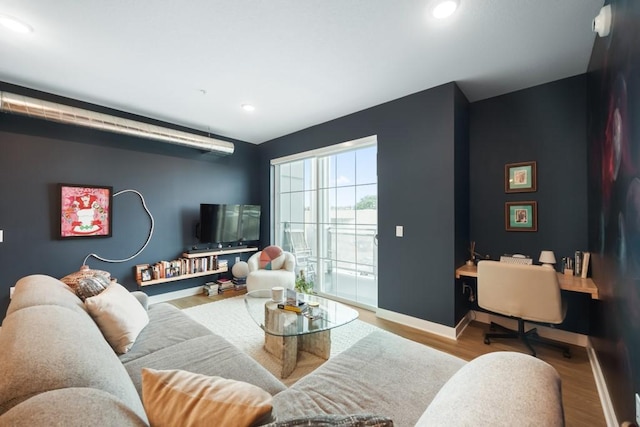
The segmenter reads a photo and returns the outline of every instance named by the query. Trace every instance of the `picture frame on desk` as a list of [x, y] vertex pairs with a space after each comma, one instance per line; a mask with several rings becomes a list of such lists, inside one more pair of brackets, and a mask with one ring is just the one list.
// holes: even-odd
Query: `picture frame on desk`
[[520, 202], [505, 202], [505, 227], [506, 231], [520, 231], [537, 232], [537, 201], [522, 201]]
[[537, 191], [537, 166], [535, 161], [531, 161], [527, 162], [511, 163], [505, 165], [505, 193], [533, 192]]

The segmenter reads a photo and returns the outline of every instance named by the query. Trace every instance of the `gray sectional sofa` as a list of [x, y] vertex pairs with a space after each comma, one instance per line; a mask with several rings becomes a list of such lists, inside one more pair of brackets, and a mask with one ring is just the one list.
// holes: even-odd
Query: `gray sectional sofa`
[[[389, 418], [398, 426], [427, 425], [563, 425], [563, 415], [559, 376], [550, 365], [529, 356], [516, 353], [492, 353], [468, 363], [458, 358], [386, 332], [372, 333], [289, 388], [252, 359], [223, 339], [192, 320], [170, 304], [162, 303], [148, 307], [149, 324], [143, 329], [129, 352], [118, 356], [106, 341], [82, 302], [69, 287], [54, 278], [35, 274], [19, 280], [0, 331], [0, 425], [5, 426], [143, 426], [149, 423], [141, 398], [141, 368], [176, 369], [248, 382], [265, 390], [273, 396], [272, 422], [325, 414], [374, 414]], [[144, 305], [145, 296], [138, 292], [139, 298]]]

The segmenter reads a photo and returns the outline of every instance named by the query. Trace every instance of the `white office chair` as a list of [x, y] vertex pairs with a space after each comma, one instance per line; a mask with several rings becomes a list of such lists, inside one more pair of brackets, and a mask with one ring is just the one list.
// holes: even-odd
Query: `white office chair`
[[486, 333], [484, 341], [488, 345], [495, 338], [514, 338], [521, 339], [528, 347], [532, 356], [537, 355], [530, 342], [532, 341], [561, 349], [565, 357], [570, 358], [569, 348], [552, 341], [545, 340], [538, 336], [536, 328], [525, 332], [524, 323], [526, 321], [554, 324], [562, 323], [566, 314], [566, 305], [562, 302], [560, 289], [555, 270], [534, 265], [524, 265], [485, 260], [478, 263], [477, 293], [479, 307], [492, 312], [517, 319], [518, 323], [518, 331], [514, 331], [496, 323], [491, 322], [491, 329], [499, 328], [504, 329], [508, 333]]

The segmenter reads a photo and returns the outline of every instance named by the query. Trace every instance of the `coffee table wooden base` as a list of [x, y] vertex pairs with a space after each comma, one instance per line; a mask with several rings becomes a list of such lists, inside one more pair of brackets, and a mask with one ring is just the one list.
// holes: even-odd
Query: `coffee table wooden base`
[[273, 355], [282, 362], [281, 378], [286, 378], [292, 373], [296, 366], [299, 351], [305, 351], [327, 360], [330, 355], [331, 343], [330, 330], [297, 336], [289, 336], [285, 337], [272, 335], [265, 333], [265, 342], [264, 347], [267, 352]]

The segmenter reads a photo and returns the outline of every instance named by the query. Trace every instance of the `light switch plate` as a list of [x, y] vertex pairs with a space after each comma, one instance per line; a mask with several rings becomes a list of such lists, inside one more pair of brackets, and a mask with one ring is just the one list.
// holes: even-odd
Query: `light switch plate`
[[0, 230], [0, 243], [4, 242], [3, 241], [3, 230]]
[[396, 226], [396, 237], [403, 237], [403, 226]]
[[639, 425], [640, 425], [640, 396], [637, 392], [635, 395], [636, 419], [636, 424]]

